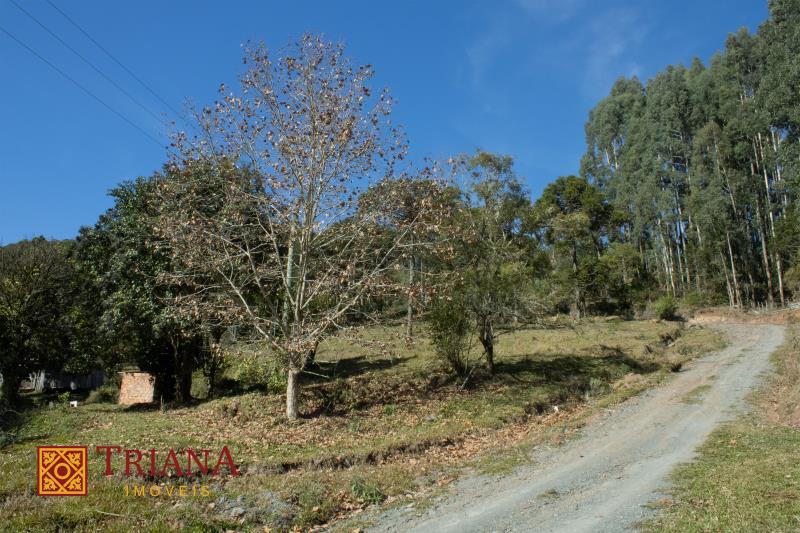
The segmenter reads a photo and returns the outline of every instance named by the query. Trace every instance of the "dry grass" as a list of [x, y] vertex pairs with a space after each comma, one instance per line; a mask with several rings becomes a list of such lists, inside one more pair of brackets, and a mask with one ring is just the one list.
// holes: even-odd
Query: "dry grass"
[[[129, 409], [102, 404], [28, 411], [0, 458], [0, 522], [15, 531], [97, 530], [183, 530], [208, 531], [308, 528], [342, 517], [352, 517], [368, 504], [404, 501], [448, 486], [466, 464], [494, 472], [505, 470], [527, 458], [530, 445], [543, 438], [563, 439], [565, 427], [576, 427], [595, 408], [617, 402], [663, 379], [671, 366], [719, 345], [719, 338], [709, 330], [659, 322], [590, 321], [574, 329], [524, 330], [502, 337], [498, 348], [497, 375], [491, 378], [478, 369], [466, 380], [449, 375], [422, 339], [408, 346], [395, 328], [366, 330], [361, 343], [335, 338], [319, 349], [320, 377], [310, 377], [304, 388], [302, 404], [307, 418], [291, 425], [282, 417], [282, 396], [275, 394], [250, 393], [166, 411]], [[90, 495], [85, 498], [39, 498], [35, 496], [34, 449], [42, 444], [113, 444], [142, 449], [230, 447], [243, 476], [209, 481], [212, 498], [123, 498], [125, 478], [102, 478], [102, 458], [90, 454]]]

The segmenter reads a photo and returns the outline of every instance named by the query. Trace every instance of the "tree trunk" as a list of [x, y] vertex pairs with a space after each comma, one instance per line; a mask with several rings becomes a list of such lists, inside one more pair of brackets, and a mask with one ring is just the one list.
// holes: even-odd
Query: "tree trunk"
[[[766, 156], [764, 148], [764, 144], [760, 131], [758, 134], [758, 144], [761, 157], [761, 166], [764, 179], [766, 207], [768, 215], [770, 234], [774, 242], [776, 238], [774, 215], [772, 206], [772, 202], [770, 194], [771, 192], [767, 167]], [[776, 251], [774, 260], [776, 265], [779, 293], [781, 307], [785, 306], [785, 297], [783, 287], [783, 276], [780, 255]]]
[[180, 403], [189, 403], [191, 400], [191, 390], [193, 367], [191, 363], [192, 357], [190, 346], [183, 347], [181, 354], [181, 359], [180, 374], [177, 381], [177, 398]]
[[408, 272], [408, 288], [407, 305], [406, 328], [406, 337], [410, 339], [413, 334], [413, 298], [412, 293], [414, 280], [415, 260], [413, 254], [409, 257]]
[[[582, 300], [581, 290], [581, 286], [576, 286], [575, 291], [574, 299], [575, 311], [575, 315], [577, 319], [582, 318], [581, 299]], [[577, 245], [573, 241], [572, 248], [572, 260], [573, 272], [576, 274], [575, 279], [577, 280], [578, 265], [577, 258]]]
[[179, 339], [171, 339], [175, 364], [175, 400], [179, 403], [188, 403], [191, 399], [191, 385], [193, 368], [192, 361], [192, 353], [195, 343], [181, 343]]
[[667, 288], [671, 288], [672, 297], [677, 295], [674, 277], [674, 265], [672, 259], [672, 249], [665, 237], [661, 225], [661, 220], [657, 219], [657, 225], [659, 229], [659, 234], [662, 244], [662, 252], [665, 277], [669, 284]]
[[764, 265], [765, 272], [767, 280], [767, 290], [768, 304], [769, 308], [773, 308], [774, 306], [773, 285], [772, 274], [768, 251], [767, 252], [766, 234], [763, 228], [763, 222], [761, 218], [759, 203], [756, 201], [756, 210], [758, 222], [758, 232], [761, 243], [762, 258]]
[[[676, 235], [677, 240], [676, 247], [678, 250], [679, 266], [681, 262], [682, 257], [682, 264], [681, 268], [685, 270], [685, 276], [686, 284], [684, 290], [684, 294], [687, 290], [691, 290], [692, 278], [690, 268], [690, 260], [686, 244], [688, 240], [688, 237], [685, 232], [685, 228], [683, 220], [683, 212], [677, 191], [675, 193], [677, 210], [678, 214], [678, 219]], [[691, 224], [691, 216], [689, 216], [689, 224]]]
[[0, 405], [13, 406], [19, 401], [19, 388], [22, 381], [22, 377], [7, 373], [6, 371], [3, 375], [2, 387], [0, 387]]
[[747, 273], [749, 281], [749, 298], [748, 303], [751, 308], [755, 301], [755, 282], [753, 276], [752, 269], [748, 269]]
[[288, 324], [290, 308], [290, 303], [289, 294], [292, 288], [292, 283], [294, 259], [294, 227], [292, 227], [290, 240], [286, 260], [286, 279], [285, 283], [286, 287], [286, 294], [284, 298], [282, 316], [282, 324], [285, 330]]
[[721, 253], [719, 255], [725, 276], [726, 286], [727, 292], [729, 300], [729, 305], [731, 308], [735, 307], [735, 303], [733, 290], [727, 268], [725, 264], [725, 260]]
[[494, 334], [491, 319], [483, 319], [481, 325], [479, 338], [484, 350], [486, 360], [487, 370], [490, 375], [494, 375]]
[[740, 291], [735, 265], [729, 233], [726, 232], [727, 245], [729, 254], [732, 275], [737, 303], [737, 307], [741, 308], [742, 306], [741, 292]]
[[785, 307], [785, 296], [783, 280], [782, 268], [782, 264], [780, 255], [777, 251], [775, 254], [775, 262], [777, 271], [780, 302], [781, 307]]
[[676, 231], [676, 242], [675, 240], [676, 257], [678, 265], [678, 274], [679, 284], [682, 294], [685, 295], [686, 289], [686, 284], [685, 279], [688, 279], [688, 264], [684, 269], [684, 259], [682, 255], [681, 244], [681, 239], [682, 239], [680, 231]]
[[294, 420], [298, 419], [298, 407], [299, 379], [300, 371], [291, 367], [288, 372], [287, 381], [286, 404], [286, 415], [289, 420]]

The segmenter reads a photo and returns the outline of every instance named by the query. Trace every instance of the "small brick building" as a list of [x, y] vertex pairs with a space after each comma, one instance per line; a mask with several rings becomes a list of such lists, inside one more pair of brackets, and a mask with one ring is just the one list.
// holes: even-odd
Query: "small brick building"
[[154, 391], [155, 377], [146, 372], [134, 371], [119, 372], [122, 376], [120, 388], [118, 404], [123, 405], [131, 405], [152, 403], [154, 399]]

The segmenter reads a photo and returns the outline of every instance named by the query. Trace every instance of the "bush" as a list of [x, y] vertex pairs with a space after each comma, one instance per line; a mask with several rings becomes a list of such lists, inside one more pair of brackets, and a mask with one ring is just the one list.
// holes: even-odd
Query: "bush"
[[296, 498], [297, 507], [296, 524], [302, 526], [325, 523], [335, 512], [336, 505], [331, 496], [326, 489], [324, 485], [317, 481], [309, 481], [302, 484], [299, 488]]
[[709, 300], [705, 294], [701, 292], [697, 291], [693, 291], [686, 294], [682, 300], [682, 304], [684, 308], [695, 309], [707, 306], [709, 304]]
[[108, 383], [110, 384], [105, 384], [91, 391], [85, 401], [86, 404], [103, 403], [116, 403], [119, 395], [119, 390], [115, 385]]
[[368, 504], [378, 504], [385, 500], [386, 497], [377, 485], [366, 482], [360, 478], [354, 478], [351, 484], [351, 492], [353, 497], [362, 502]]
[[205, 376], [201, 370], [197, 370], [193, 372], [190, 393], [191, 397], [201, 399], [208, 399], [211, 393], [209, 379]]
[[57, 400], [58, 404], [65, 407], [68, 406], [71, 398], [71, 393], [69, 392], [65, 392], [58, 395]]
[[469, 367], [470, 329], [471, 321], [467, 312], [455, 299], [440, 298], [433, 306], [428, 316], [428, 320], [430, 327], [431, 339], [436, 355], [448, 363], [457, 374], [466, 374]]
[[264, 389], [270, 393], [284, 393], [286, 388], [286, 374], [276, 358], [268, 349], [247, 349], [231, 354], [231, 361], [229, 366], [218, 379], [217, 388], [220, 393], [244, 391], [255, 389]]
[[653, 307], [654, 312], [657, 317], [663, 320], [673, 320], [678, 318], [677, 312], [678, 308], [676, 301], [671, 295], [663, 295], [654, 302]]

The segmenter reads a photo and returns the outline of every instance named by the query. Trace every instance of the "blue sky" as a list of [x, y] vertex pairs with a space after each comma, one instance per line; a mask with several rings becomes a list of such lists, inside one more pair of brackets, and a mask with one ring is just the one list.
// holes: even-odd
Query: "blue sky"
[[[513, 155], [517, 170], [535, 196], [555, 177], [577, 172], [584, 145], [583, 125], [590, 110], [620, 75], [648, 78], [669, 63], [688, 63], [694, 55], [705, 61], [722, 47], [726, 35], [745, 25], [753, 31], [767, 17], [766, 0], [624, 0], [365, 1], [151, 1], [121, 2], [52, 0], [177, 110], [188, 100], [200, 104], [212, 101], [220, 82], [232, 83], [241, 69], [241, 42], [261, 39], [271, 48], [281, 47], [307, 30], [345, 43], [354, 62], [374, 64], [379, 86], [389, 86], [397, 102], [395, 120], [405, 125], [416, 156], [442, 157], [479, 148]], [[106, 191], [121, 181], [152, 173], [165, 161], [164, 148], [89, 97], [0, 31], [0, 244], [40, 235], [55, 238], [73, 238], [82, 225], [91, 225], [111, 204]], [[166, 127], [134, 103], [7, 0], [0, 0], [0, 25], [52, 62], [148, 133], [166, 143]], [[129, 76], [44, 0], [15, 0], [149, 109], [173, 119], [168, 108]]]

